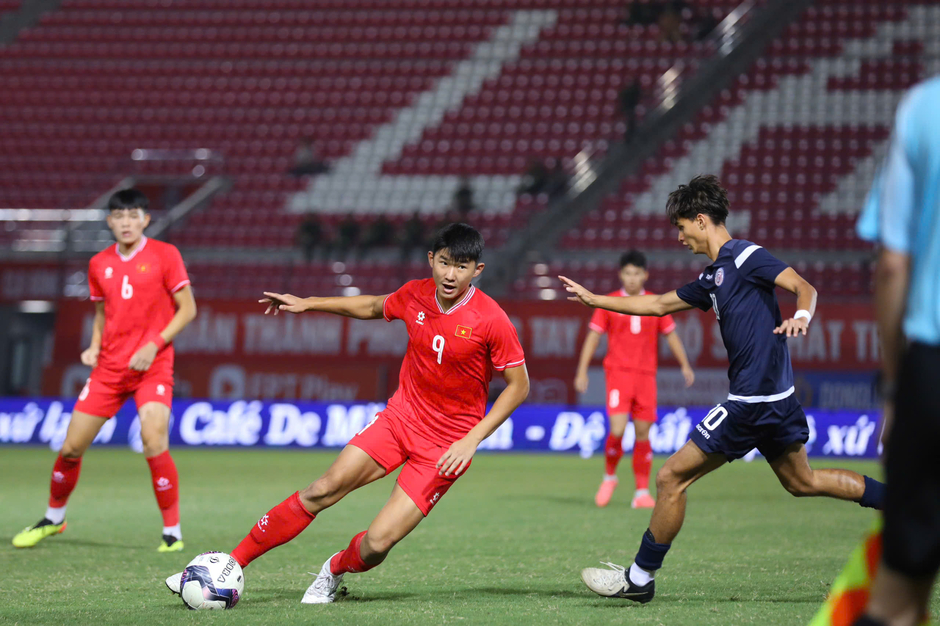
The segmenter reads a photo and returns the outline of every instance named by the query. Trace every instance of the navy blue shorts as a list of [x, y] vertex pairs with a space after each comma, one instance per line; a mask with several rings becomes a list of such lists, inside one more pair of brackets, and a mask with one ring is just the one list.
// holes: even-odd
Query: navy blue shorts
[[796, 397], [792, 395], [782, 400], [768, 403], [748, 403], [737, 401], [728, 401], [715, 407], [692, 431], [689, 439], [707, 454], [719, 453], [724, 455], [729, 462], [742, 457], [755, 448], [769, 461], [776, 459], [790, 445], [797, 442], [805, 444], [810, 434], [805, 414]]

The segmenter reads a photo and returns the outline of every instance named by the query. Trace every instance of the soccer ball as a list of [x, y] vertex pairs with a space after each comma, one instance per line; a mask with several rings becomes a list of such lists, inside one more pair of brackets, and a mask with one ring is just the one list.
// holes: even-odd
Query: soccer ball
[[228, 609], [235, 606], [243, 593], [244, 579], [242, 568], [230, 555], [220, 552], [206, 552], [198, 556], [187, 565], [182, 574], [180, 582], [180, 594], [183, 602], [190, 610]]

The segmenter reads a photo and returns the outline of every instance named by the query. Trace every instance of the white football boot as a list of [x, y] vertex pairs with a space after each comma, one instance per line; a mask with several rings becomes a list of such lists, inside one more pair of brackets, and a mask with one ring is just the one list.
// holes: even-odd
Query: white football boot
[[167, 588], [173, 593], [180, 596], [181, 588], [180, 584], [183, 571], [175, 574], [168, 577], [165, 582]]
[[594, 568], [585, 568], [581, 573], [582, 580], [594, 593], [606, 597], [622, 598], [645, 604], [653, 599], [655, 592], [655, 583], [652, 578], [646, 585], [641, 586], [637, 585], [630, 580], [627, 568], [611, 563], [601, 562], [610, 569]]
[[316, 604], [331, 603], [335, 601], [335, 595], [338, 590], [343, 579], [343, 574], [335, 575], [331, 572], [330, 564], [332, 559], [338, 552], [326, 560], [316, 577], [313, 583], [309, 586], [304, 595], [301, 602], [305, 604]]

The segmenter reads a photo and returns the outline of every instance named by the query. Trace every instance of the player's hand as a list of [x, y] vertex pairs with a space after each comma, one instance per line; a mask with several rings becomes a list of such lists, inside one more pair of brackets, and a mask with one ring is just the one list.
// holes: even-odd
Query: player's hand
[[808, 320], [804, 318], [795, 319], [791, 318], [783, 321], [780, 326], [774, 329], [774, 334], [784, 334], [788, 337], [796, 337], [801, 334], [805, 336], [808, 330]]
[[97, 366], [98, 358], [100, 351], [100, 347], [90, 347], [82, 352], [80, 359], [83, 364], [93, 368]]
[[158, 349], [155, 343], [151, 341], [138, 350], [132, 357], [129, 364], [130, 369], [143, 372], [147, 371], [152, 364], [157, 354]]
[[573, 296], [569, 296], [567, 300], [580, 302], [588, 306], [594, 306], [595, 294], [594, 294], [579, 284], [563, 276], [557, 276], [564, 283], [567, 292], [575, 294]]
[[307, 310], [304, 304], [304, 299], [288, 294], [279, 294], [271, 292], [264, 292], [265, 298], [259, 300], [259, 303], [268, 304], [264, 314], [272, 313], [277, 315], [279, 311], [284, 311], [294, 313], [301, 313]]
[[586, 372], [578, 372], [574, 380], [574, 387], [577, 392], [582, 394], [586, 392], [588, 388], [589, 384], [589, 380], [588, 376]]
[[695, 379], [695, 375], [693, 370], [690, 366], [682, 367], [682, 374], [685, 380], [686, 386], [687, 388], [692, 386]]
[[452, 475], [458, 476], [468, 467], [475, 452], [478, 444], [465, 437], [453, 443], [447, 451], [442, 456], [439, 460], [436, 465], [439, 475], [446, 476]]

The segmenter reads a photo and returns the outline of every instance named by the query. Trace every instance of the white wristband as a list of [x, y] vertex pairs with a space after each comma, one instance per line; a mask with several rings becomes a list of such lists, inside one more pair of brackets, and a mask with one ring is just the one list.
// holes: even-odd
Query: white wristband
[[810, 322], [812, 317], [809, 311], [800, 309], [794, 314], [793, 319], [797, 319], [804, 318], [807, 320], [807, 324]]

